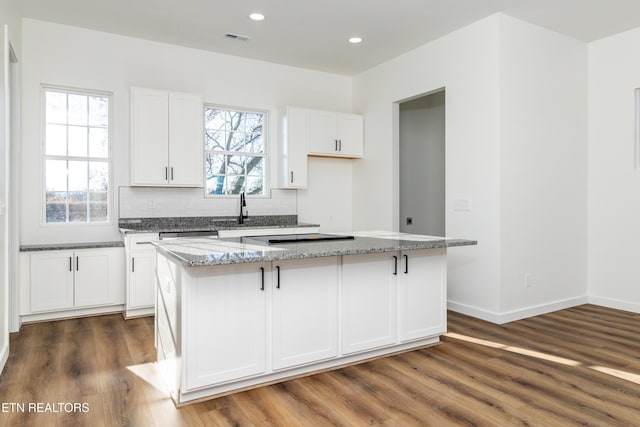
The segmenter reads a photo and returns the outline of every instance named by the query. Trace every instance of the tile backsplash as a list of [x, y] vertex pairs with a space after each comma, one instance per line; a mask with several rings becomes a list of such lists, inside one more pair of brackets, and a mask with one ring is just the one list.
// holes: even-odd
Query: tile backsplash
[[[239, 197], [205, 198], [202, 188], [173, 188], [151, 187], [120, 187], [118, 192], [119, 202], [119, 218], [185, 217], [226, 216], [239, 215]], [[269, 197], [255, 197], [248, 196], [246, 202], [249, 215], [297, 215], [297, 191], [272, 189]]]

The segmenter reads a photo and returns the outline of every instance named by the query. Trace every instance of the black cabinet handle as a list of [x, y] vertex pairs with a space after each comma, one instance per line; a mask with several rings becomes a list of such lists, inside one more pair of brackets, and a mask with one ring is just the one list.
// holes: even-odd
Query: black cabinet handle
[[171, 169], [171, 179], [173, 182], [174, 178], [174, 169], [173, 167], [169, 168]]
[[132, 257], [132, 266], [131, 271], [134, 272], [135, 272], [135, 259], [136, 258]]
[[339, 140], [339, 151], [342, 151], [342, 140]]
[[294, 179], [294, 173], [292, 170], [290, 173], [290, 182], [293, 183]]
[[168, 167], [165, 167], [165, 180], [168, 180]]
[[69, 271], [72, 271], [72, 257], [69, 257]]
[[338, 140], [336, 140], [338, 139], [334, 140], [335, 144], [335, 150], [333, 151], [338, 151]]
[[279, 289], [280, 287], [280, 266], [276, 266], [277, 274], [277, 284], [276, 288]]
[[407, 274], [408, 274], [408, 255], [404, 255], [405, 261], [405, 269], [404, 273]]
[[394, 270], [393, 275], [397, 275], [398, 258], [397, 256], [393, 256], [394, 260]]
[[80, 270], [79, 269], [79, 258], [80, 257], [76, 256], [76, 271]]
[[264, 291], [264, 267], [260, 267], [261, 273], [261, 291]]

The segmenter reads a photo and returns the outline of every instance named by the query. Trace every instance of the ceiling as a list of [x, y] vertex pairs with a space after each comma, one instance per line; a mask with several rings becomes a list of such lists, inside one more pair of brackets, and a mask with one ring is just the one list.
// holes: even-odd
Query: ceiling
[[[21, 0], [23, 17], [94, 29], [102, 31], [283, 64], [346, 75], [356, 74], [496, 12], [502, 12], [512, 16], [588, 42], [640, 26], [640, 0], [225, 0], [115, 0], [99, 1], [77, 0]], [[248, 14], [255, 11], [263, 13], [267, 18], [261, 22], [249, 21]], [[225, 37], [225, 32], [249, 36], [249, 41], [232, 40]], [[347, 44], [347, 38], [358, 35], [365, 40], [357, 45]]]

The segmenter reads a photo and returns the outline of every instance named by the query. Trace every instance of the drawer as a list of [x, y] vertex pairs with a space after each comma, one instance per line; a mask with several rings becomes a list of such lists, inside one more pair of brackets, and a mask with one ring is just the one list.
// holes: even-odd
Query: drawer
[[159, 237], [158, 233], [137, 233], [133, 234], [127, 234], [125, 238], [125, 244], [128, 251], [149, 250], [155, 249], [149, 244], [149, 242], [154, 241], [158, 241]]

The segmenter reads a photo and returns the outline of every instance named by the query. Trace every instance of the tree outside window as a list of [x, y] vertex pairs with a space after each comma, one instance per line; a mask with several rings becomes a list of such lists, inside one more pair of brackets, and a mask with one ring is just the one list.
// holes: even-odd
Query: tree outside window
[[252, 195], [262, 195], [265, 191], [265, 151], [264, 128], [265, 114], [261, 112], [248, 111], [209, 106], [205, 108], [205, 190], [207, 196], [227, 195], [238, 194], [242, 192]]

